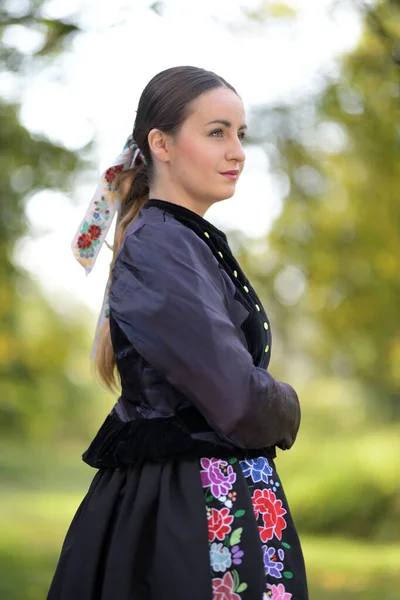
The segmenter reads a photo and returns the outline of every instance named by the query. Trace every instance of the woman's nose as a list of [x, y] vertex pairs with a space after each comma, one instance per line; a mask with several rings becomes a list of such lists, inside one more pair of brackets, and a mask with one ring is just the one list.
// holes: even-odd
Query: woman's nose
[[229, 148], [227, 154], [227, 159], [232, 161], [233, 160], [237, 160], [238, 162], [242, 162], [244, 161], [246, 156], [243, 147], [242, 142], [240, 139], [236, 138], [236, 140], [234, 140], [230, 143]]

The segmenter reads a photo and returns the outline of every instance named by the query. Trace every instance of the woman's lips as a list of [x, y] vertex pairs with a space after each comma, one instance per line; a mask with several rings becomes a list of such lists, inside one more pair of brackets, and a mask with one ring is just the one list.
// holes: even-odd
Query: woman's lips
[[233, 180], [237, 180], [238, 178], [238, 172], [237, 174], [229, 173], [221, 173], [221, 175], [222, 175], [229, 179]]

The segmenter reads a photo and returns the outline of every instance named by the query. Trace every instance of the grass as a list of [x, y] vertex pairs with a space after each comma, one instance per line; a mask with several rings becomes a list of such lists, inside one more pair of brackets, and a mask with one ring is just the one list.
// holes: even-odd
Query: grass
[[[56, 563], [67, 528], [85, 492], [33, 491], [10, 490], [7, 494], [2, 494], [0, 501], [0, 525], [2, 532], [0, 544], [0, 597], [9, 600], [44, 600]], [[308, 572], [311, 600], [396, 600], [400, 600], [400, 544], [368, 543], [337, 537], [324, 538], [304, 535], [300, 533]]]
[[384, 544], [368, 543], [337, 537], [325, 538], [301, 536], [310, 586], [310, 600], [372, 600], [378, 598], [382, 600], [400, 600], [400, 543], [394, 544]]
[[[325, 442], [319, 440], [317, 453], [314, 448], [316, 441], [315, 434], [308, 436], [306, 427], [295, 454], [280, 453], [276, 462], [301, 538], [308, 575], [311, 600], [400, 600], [400, 555], [398, 487], [399, 457], [399, 425], [392, 428], [361, 432], [356, 436], [341, 436]], [[0, 597], [9, 600], [44, 600], [52, 577], [69, 523], [83, 498], [96, 471], [79, 460], [85, 444], [63, 444], [53, 448], [25, 446], [20, 443], [0, 445], [0, 587]], [[313, 531], [319, 525], [325, 533]], [[361, 517], [359, 508], [365, 512]], [[357, 517], [360, 525], [355, 527]], [[360, 533], [356, 540], [354, 533]]]

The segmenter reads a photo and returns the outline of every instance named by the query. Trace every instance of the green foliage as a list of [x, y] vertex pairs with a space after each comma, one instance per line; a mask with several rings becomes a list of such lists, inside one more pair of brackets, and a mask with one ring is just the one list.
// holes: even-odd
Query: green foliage
[[27, 197], [42, 189], [51, 188], [66, 191], [71, 190], [71, 176], [78, 166], [78, 159], [77, 155], [41, 137], [34, 136], [20, 124], [18, 114], [18, 106], [5, 103], [0, 100], [0, 146], [8, 150], [0, 155], [0, 168], [3, 175], [0, 185], [0, 220], [1, 260], [5, 262], [2, 266], [1, 272], [8, 277], [16, 271], [11, 262], [11, 253], [16, 240], [24, 234], [27, 226], [24, 210]]
[[65, 44], [71, 42], [71, 36], [79, 32], [78, 26], [74, 23], [58, 19], [48, 19], [43, 16], [43, 9], [47, 3], [43, 0], [30, 0], [22, 9], [15, 3], [10, 3], [0, 7], [0, 38], [11, 28], [19, 28], [36, 33], [41, 36], [41, 42], [33, 53], [28, 56], [13, 45], [0, 43], [0, 69], [21, 73], [34, 65], [38, 65], [38, 58], [50, 59], [65, 49]]
[[[13, 263], [13, 253], [16, 241], [27, 232], [25, 205], [28, 197], [41, 189], [54, 189], [70, 192], [73, 175], [86, 164], [76, 154], [40, 136], [35, 136], [22, 126], [19, 119], [19, 106], [0, 98], [0, 147], [5, 150], [0, 155], [0, 168], [2, 175], [0, 183], [0, 419], [2, 436], [39, 439], [54, 438], [67, 435], [84, 436], [93, 430], [90, 416], [94, 406], [100, 406], [107, 395], [94, 384], [90, 371], [89, 351], [90, 345], [88, 323], [94, 323], [91, 315], [81, 307], [75, 306], [71, 298], [71, 313], [76, 309], [75, 316], [68, 319], [45, 301], [40, 289], [23, 269]], [[28, 25], [43, 32], [43, 43], [31, 57], [0, 43], [0, 66], [6, 71], [18, 71], [18, 76], [23, 77], [26, 70], [43, 66], [78, 27], [61, 21], [44, 19], [40, 14], [44, 3], [31, 1], [26, 14], [17, 16], [2, 6], [0, 10], [0, 33], [5, 34], [10, 27]]]
[[88, 324], [93, 322], [92, 315], [81, 307], [76, 307], [80, 317], [75, 320], [69, 319], [50, 308], [43, 298], [36, 284], [24, 277], [12, 295], [12, 310], [9, 322], [5, 321], [0, 333], [0, 420], [2, 424], [2, 435], [41, 439], [69, 436], [84, 436], [90, 432], [94, 434], [93, 413], [95, 407], [101, 408], [102, 404], [110, 403], [110, 394], [94, 383], [89, 360], [91, 340]]
[[256, 21], [256, 22], [273, 19], [293, 19], [297, 14], [295, 9], [287, 4], [282, 2], [275, 2], [268, 0], [262, 0], [260, 4], [254, 9], [244, 9], [244, 16], [250, 21]]
[[[320, 93], [292, 104], [258, 108], [252, 115], [252, 130], [258, 132], [252, 141], [261, 144], [266, 150], [274, 177], [288, 187], [283, 209], [268, 238], [263, 274], [255, 273], [274, 316], [275, 329], [281, 342], [284, 354], [309, 365], [323, 373], [343, 377], [356, 376], [368, 384], [373, 399], [379, 398], [379, 409], [374, 403], [375, 410], [388, 410], [388, 418], [400, 411], [400, 312], [397, 305], [400, 292], [400, 205], [398, 197], [400, 142], [399, 134], [400, 110], [400, 67], [388, 51], [388, 41], [366, 27], [362, 40], [355, 51], [341, 58], [339, 74], [326, 83]], [[385, 23], [386, 14], [383, 10], [369, 11], [393, 32], [400, 33], [400, 9], [391, 6], [389, 23]], [[250, 254], [248, 258], [250, 270], [254, 258]]]
[[302, 531], [317, 535], [334, 535], [379, 541], [397, 541], [400, 537], [400, 489], [397, 476], [400, 471], [400, 427], [397, 422], [391, 425], [374, 423], [363, 409], [362, 391], [349, 383], [325, 380], [316, 381], [306, 387], [296, 386], [303, 403], [302, 427], [295, 445], [289, 453], [279, 452], [277, 459], [278, 470], [291, 505], [296, 522]]

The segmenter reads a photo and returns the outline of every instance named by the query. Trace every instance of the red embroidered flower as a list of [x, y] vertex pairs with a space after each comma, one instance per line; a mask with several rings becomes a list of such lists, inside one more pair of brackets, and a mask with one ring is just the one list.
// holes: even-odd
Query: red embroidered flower
[[212, 579], [213, 595], [213, 600], [241, 600], [239, 595], [233, 591], [234, 580], [230, 572], [226, 572], [223, 578], [216, 578]]
[[114, 181], [116, 174], [122, 171], [123, 169], [123, 165], [116, 165], [118, 166], [108, 168], [105, 173], [105, 178], [108, 183], [112, 183]]
[[220, 510], [212, 508], [212, 514], [208, 518], [208, 531], [209, 541], [213, 542], [215, 538], [223, 542], [224, 536], [232, 531], [230, 526], [234, 518], [233, 516], [229, 515], [229, 508], [224, 508]]
[[93, 224], [89, 227], [88, 231], [88, 235], [89, 234], [92, 240], [94, 240], [100, 237], [102, 232], [102, 228], [97, 225]]
[[77, 244], [79, 248], [84, 249], [90, 248], [91, 244], [92, 246], [92, 241], [91, 237], [87, 234], [85, 233], [86, 234], [82, 234], [78, 237]]
[[286, 528], [287, 524], [283, 516], [287, 512], [282, 506], [282, 501], [277, 499], [273, 491], [269, 489], [265, 489], [261, 490], [255, 490], [252, 499], [253, 507], [256, 517], [261, 513], [263, 517], [264, 527], [259, 527], [259, 531], [261, 539], [264, 543], [272, 539], [274, 534], [280, 541], [282, 536], [282, 530]]

